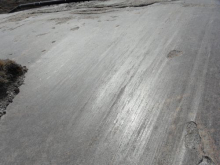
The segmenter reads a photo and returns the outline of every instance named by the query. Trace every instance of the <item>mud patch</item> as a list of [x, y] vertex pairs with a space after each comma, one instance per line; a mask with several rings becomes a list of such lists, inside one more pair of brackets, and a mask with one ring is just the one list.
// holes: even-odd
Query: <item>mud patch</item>
[[186, 129], [187, 133], [185, 137], [185, 144], [186, 148], [190, 149], [194, 149], [194, 150], [199, 148], [199, 146], [201, 143], [201, 138], [199, 134], [198, 127], [197, 129], [197, 125], [196, 123], [191, 121], [192, 122], [187, 123]]
[[32, 17], [36, 16], [36, 14], [26, 13], [20, 12], [22, 13], [18, 13], [15, 15], [10, 16], [5, 19], [6, 20], [0, 23], [14, 22], [19, 22], [29, 18]]
[[196, 151], [194, 152], [198, 154], [196, 155], [201, 159], [198, 163], [198, 165], [215, 165], [215, 164], [211, 158], [205, 155], [207, 154], [204, 151], [204, 144], [202, 143], [202, 139], [200, 135], [200, 130], [198, 128], [196, 123], [192, 121], [189, 121], [186, 126], [186, 130], [187, 134], [185, 136], [185, 146], [188, 150], [192, 151]]
[[167, 58], [173, 58], [179, 56], [180, 56], [184, 53], [182, 51], [174, 50], [172, 50], [167, 56]]
[[14, 97], [19, 93], [19, 86], [21, 86], [23, 84], [24, 80], [24, 75], [27, 71], [27, 68], [18, 64], [13, 61], [9, 60], [0, 60], [0, 119], [5, 113], [6, 115], [6, 111], [5, 111], [8, 105], [12, 102]]
[[75, 27], [70, 29], [72, 31], [74, 31], [79, 29], [79, 27]]

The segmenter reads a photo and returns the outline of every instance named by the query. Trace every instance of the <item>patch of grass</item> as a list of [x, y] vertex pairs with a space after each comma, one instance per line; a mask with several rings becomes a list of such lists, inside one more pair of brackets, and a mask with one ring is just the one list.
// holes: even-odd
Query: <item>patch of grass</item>
[[7, 60], [9, 59], [5, 60], [0, 60], [0, 87], [2, 87], [15, 80], [20, 76], [24, 74], [27, 71], [26, 68], [23, 67], [15, 62], [11, 60]]
[[4, 84], [8, 83], [7, 77], [3, 71], [0, 71], [0, 86], [4, 85]]
[[23, 67], [20, 65], [19, 65], [13, 61], [9, 60], [6, 60], [4, 67], [4, 69], [7, 75], [11, 75], [13, 79], [14, 78], [15, 78], [22, 75], [23, 73]]
[[24, 75], [27, 71], [27, 68], [18, 64], [14, 61], [8, 59], [6, 60], [1, 60], [0, 58], [0, 119], [5, 113], [6, 115], [6, 111], [5, 111], [8, 105], [12, 102], [14, 97], [19, 93], [19, 86], [21, 86], [23, 84], [24, 80]]

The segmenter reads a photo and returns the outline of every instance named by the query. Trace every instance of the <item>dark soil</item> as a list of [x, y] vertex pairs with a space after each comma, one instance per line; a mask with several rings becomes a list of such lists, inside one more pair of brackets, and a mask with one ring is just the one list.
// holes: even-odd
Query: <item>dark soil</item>
[[12, 102], [14, 97], [19, 93], [19, 86], [21, 86], [23, 84], [24, 80], [24, 76], [27, 71], [27, 68], [24, 66], [22, 66], [13, 61], [9, 60], [0, 60], [0, 119], [5, 113], [6, 115], [6, 111], [5, 111], [8, 105]]
[[[24, 4], [36, 2], [46, 1], [50, 1], [48, 0], [0, 0], [0, 14], [9, 13], [10, 11], [14, 10], [13, 11], [13, 12], [18, 11], [27, 10], [25, 9], [37, 8], [41, 6], [26, 7], [18, 8], [15, 10], [12, 9], [14, 9], [19, 5]], [[77, 2], [90, 1], [88, 0], [75, 0], [73, 1], [71, 2]]]
[[16, 7], [21, 4], [29, 3], [34, 2], [45, 1], [47, 0], [0, 0], [0, 14], [7, 13]]

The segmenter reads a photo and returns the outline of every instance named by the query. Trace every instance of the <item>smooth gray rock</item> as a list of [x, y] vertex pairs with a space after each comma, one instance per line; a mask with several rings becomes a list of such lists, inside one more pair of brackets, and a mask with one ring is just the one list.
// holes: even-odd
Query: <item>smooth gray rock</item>
[[26, 75], [25, 84], [20, 88], [20, 92], [8, 107], [7, 112], [0, 121], [0, 164], [7, 165], [47, 165], [51, 164], [64, 165], [68, 164], [81, 165], [200, 165], [210, 162], [216, 165], [220, 164], [220, 143], [219, 139], [220, 123], [219, 111], [220, 103], [220, 43], [220, 2], [216, 0], [188, 0], [159, 2], [123, 0], [109, 0], [52, 6], [9, 14], [0, 15], [0, 58], [9, 58], [27, 67], [29, 71]]

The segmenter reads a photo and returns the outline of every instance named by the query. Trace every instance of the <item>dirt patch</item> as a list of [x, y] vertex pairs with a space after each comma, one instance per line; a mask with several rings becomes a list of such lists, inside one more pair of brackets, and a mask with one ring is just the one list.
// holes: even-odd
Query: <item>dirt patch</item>
[[5, 21], [4, 21], [0, 23], [13, 22], [17, 22], [22, 21], [31, 17], [35, 16], [37, 14], [25, 13], [18, 13], [15, 15], [13, 15], [6, 18]]
[[72, 31], [74, 31], [79, 29], [79, 27], [75, 27], [70, 29]]
[[199, 134], [198, 127], [197, 129], [197, 124], [194, 122], [190, 122], [188, 123], [187, 124], [187, 135], [185, 137], [185, 142], [186, 148], [193, 149], [193, 150], [198, 149], [200, 144], [201, 144], [201, 138]]
[[19, 86], [21, 86], [23, 84], [24, 80], [24, 75], [27, 71], [27, 68], [24, 66], [22, 66], [11, 60], [7, 60], [0, 60], [0, 119], [5, 113], [6, 115], [6, 111], [5, 111], [8, 105], [12, 102], [14, 97], [19, 93]]
[[47, 0], [0, 0], [0, 14], [5, 13], [7, 13], [16, 7], [21, 4], [34, 2], [45, 1]]
[[[208, 153], [205, 153], [204, 148], [205, 147], [203, 143], [201, 142], [203, 141], [200, 135], [200, 130], [198, 128], [196, 123], [192, 121], [191, 121], [187, 123], [186, 128], [186, 132], [187, 134], [185, 136], [185, 148], [186, 146], [187, 150], [192, 151], [194, 150], [197, 153], [198, 157], [201, 157], [201, 159], [198, 164], [199, 165], [215, 165], [215, 164], [212, 159], [208, 156], [206, 154]], [[192, 152], [191, 153], [192, 155]]]
[[172, 50], [167, 56], [167, 58], [173, 58], [179, 56], [180, 56], [184, 53], [183, 52], [176, 50]]

